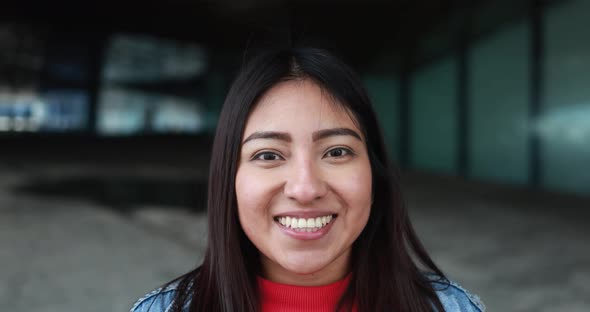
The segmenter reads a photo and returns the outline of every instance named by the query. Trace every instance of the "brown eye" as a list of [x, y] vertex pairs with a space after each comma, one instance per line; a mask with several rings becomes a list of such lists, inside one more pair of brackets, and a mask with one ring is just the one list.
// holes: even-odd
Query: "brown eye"
[[282, 157], [275, 153], [271, 152], [263, 152], [258, 154], [252, 159], [257, 160], [268, 161], [272, 161], [281, 160], [282, 158]]
[[337, 158], [349, 155], [353, 154], [352, 153], [349, 149], [343, 148], [336, 148], [331, 150], [326, 153], [325, 157], [333, 157]]

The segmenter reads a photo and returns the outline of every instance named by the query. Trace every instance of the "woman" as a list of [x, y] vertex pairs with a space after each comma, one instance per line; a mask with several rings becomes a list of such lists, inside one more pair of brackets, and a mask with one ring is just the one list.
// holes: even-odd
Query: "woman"
[[212, 152], [208, 198], [208, 247], [202, 265], [139, 300], [131, 311], [445, 311], [484, 311], [478, 299], [448, 280], [433, 262], [416, 236], [403, 203], [398, 183], [385, 151], [382, 135], [368, 97], [359, 80], [352, 70], [325, 51], [308, 48], [296, 48], [263, 53], [245, 65], [232, 85], [221, 113]]

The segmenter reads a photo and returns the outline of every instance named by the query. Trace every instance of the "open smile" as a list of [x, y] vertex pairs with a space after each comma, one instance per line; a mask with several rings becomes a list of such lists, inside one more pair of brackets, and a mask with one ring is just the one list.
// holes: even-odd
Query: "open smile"
[[284, 233], [296, 239], [303, 240], [311, 240], [320, 238], [328, 232], [337, 217], [337, 214], [328, 214], [311, 218], [300, 218], [293, 216], [278, 216], [274, 218], [275, 222]]
[[329, 214], [323, 216], [312, 218], [301, 218], [286, 216], [275, 217], [275, 221], [284, 227], [300, 232], [314, 232], [328, 225], [337, 215]]

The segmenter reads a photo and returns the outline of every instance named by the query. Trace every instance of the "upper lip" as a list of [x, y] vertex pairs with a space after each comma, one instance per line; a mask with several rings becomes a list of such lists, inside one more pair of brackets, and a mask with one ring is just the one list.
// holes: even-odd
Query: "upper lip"
[[280, 213], [274, 216], [275, 218], [278, 217], [285, 217], [290, 216], [288, 217], [305, 218], [313, 218], [337, 214], [331, 211], [291, 211], [293, 212], [288, 212]]

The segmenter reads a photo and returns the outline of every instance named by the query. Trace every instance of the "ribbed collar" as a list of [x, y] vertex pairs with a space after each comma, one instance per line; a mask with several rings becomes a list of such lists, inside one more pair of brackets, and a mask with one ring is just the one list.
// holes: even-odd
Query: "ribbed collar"
[[350, 282], [352, 274], [348, 274], [344, 279], [327, 285], [319, 286], [298, 286], [276, 283], [258, 276], [258, 282], [263, 312], [282, 311], [282, 312], [311, 311], [334, 311], [337, 304]]

